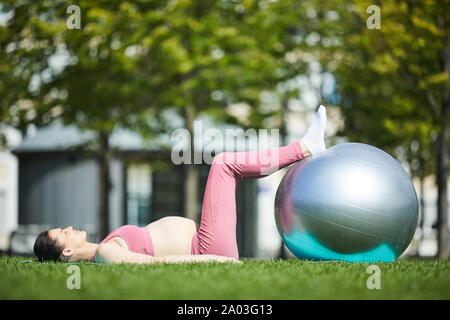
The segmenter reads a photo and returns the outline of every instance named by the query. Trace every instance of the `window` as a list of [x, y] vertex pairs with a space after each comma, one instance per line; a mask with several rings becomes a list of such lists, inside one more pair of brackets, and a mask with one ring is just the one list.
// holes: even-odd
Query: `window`
[[127, 210], [126, 223], [132, 225], [145, 226], [151, 222], [151, 206], [152, 184], [152, 175], [151, 166], [148, 164], [131, 164], [127, 166], [126, 177], [126, 204]]

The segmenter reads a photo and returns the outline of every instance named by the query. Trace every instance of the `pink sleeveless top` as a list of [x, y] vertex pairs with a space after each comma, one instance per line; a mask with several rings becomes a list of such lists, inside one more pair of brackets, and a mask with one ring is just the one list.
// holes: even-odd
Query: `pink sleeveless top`
[[[151, 238], [148, 229], [145, 227], [140, 227], [132, 225], [124, 225], [111, 232], [100, 244], [104, 243], [108, 241], [114, 237], [119, 237], [125, 241], [129, 250], [133, 252], [139, 253], [147, 255], [154, 256], [153, 246]], [[95, 262], [95, 252], [91, 260]]]

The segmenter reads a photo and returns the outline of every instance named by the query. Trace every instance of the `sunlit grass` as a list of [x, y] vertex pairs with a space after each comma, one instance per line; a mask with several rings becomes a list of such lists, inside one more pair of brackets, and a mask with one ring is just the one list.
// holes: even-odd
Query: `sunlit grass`
[[194, 264], [112, 265], [83, 263], [77, 264], [80, 268], [81, 289], [68, 290], [66, 283], [71, 274], [67, 273], [67, 268], [72, 264], [27, 262], [33, 259], [13, 257], [1, 257], [0, 262], [0, 299], [235, 299], [429, 299], [450, 299], [450, 262], [434, 261], [410, 261], [402, 260], [391, 263], [379, 263], [381, 289], [368, 289], [367, 281], [371, 274], [367, 273], [367, 268], [370, 264], [357, 263], [300, 261], [296, 259], [280, 260], [255, 260], [243, 259], [243, 264], [198, 263]]

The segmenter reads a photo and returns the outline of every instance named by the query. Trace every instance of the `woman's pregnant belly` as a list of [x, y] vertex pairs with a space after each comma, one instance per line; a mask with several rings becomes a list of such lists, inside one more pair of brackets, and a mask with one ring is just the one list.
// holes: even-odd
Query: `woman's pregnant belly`
[[158, 220], [146, 226], [149, 231], [153, 246], [155, 256], [176, 255], [191, 255], [191, 244], [192, 238], [197, 230], [198, 226], [193, 220], [182, 217], [174, 216], [169, 216]]

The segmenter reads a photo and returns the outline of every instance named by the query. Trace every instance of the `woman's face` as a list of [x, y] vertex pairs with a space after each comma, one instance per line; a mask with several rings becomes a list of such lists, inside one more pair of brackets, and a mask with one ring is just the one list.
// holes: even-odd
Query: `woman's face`
[[83, 246], [86, 242], [86, 232], [84, 231], [75, 230], [70, 226], [64, 229], [57, 228], [49, 230], [49, 236], [52, 240], [57, 241], [60, 246], [64, 248], [63, 253], [68, 250], [75, 250]]

